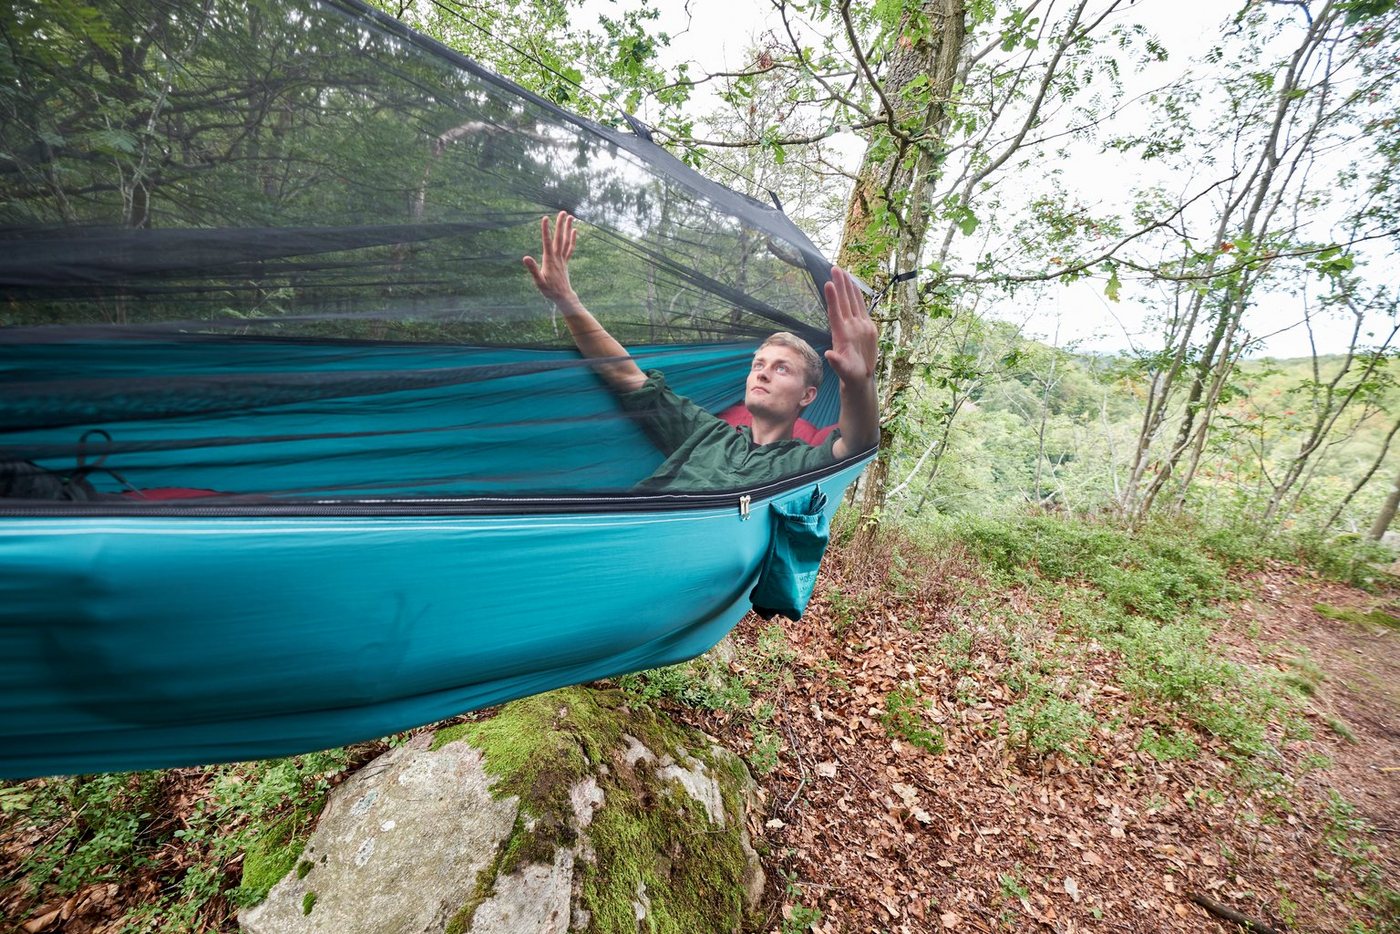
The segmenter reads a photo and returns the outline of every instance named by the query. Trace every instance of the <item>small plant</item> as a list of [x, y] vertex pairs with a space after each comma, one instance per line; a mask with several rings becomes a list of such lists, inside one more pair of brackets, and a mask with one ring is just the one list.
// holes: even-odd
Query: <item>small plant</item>
[[961, 628], [941, 637], [938, 643], [939, 648], [943, 654], [943, 663], [954, 672], [966, 671], [973, 667], [972, 652], [976, 636], [969, 628]]
[[804, 934], [810, 930], [812, 926], [820, 923], [822, 919], [822, 912], [817, 908], [797, 904], [789, 907], [785, 910], [781, 930], [783, 934]]
[[805, 906], [802, 902], [802, 893], [796, 883], [796, 873], [784, 870], [786, 881], [786, 899], [788, 903], [783, 907], [782, 916], [781, 934], [803, 934], [822, 921], [822, 912], [817, 908]]
[[1212, 807], [1221, 805], [1227, 800], [1221, 792], [1213, 788], [1187, 790], [1184, 796], [1186, 803], [1193, 808], [1204, 806]]
[[826, 595], [833, 612], [833, 633], [839, 637], [846, 633], [866, 610], [867, 606], [867, 598], [863, 595], [852, 597], [848, 596], [838, 587], [833, 587]]
[[620, 688], [629, 695], [649, 704], [667, 700], [696, 709], [736, 712], [747, 708], [752, 702], [752, 697], [744, 682], [708, 654], [691, 661], [621, 676], [617, 681]]
[[1311, 697], [1315, 695], [1325, 677], [1321, 669], [1303, 653], [1296, 657], [1291, 657], [1285, 660], [1289, 670], [1284, 676], [1284, 683], [1304, 697]]
[[1030, 893], [1028, 888], [1021, 881], [1019, 875], [1022, 867], [1017, 866], [1015, 872], [1000, 874], [998, 879], [1000, 894], [1006, 901], [1015, 901], [1029, 897]]
[[752, 740], [753, 744], [748, 758], [750, 766], [761, 775], [767, 775], [777, 768], [782, 744], [779, 735], [769, 727], [776, 712], [771, 702], [762, 702], [756, 708], [753, 715]]
[[760, 775], [769, 775], [777, 768], [781, 746], [781, 739], [776, 733], [765, 729], [756, 729], [753, 738], [753, 744], [749, 757], [749, 765]]
[[1372, 860], [1378, 848], [1361, 838], [1374, 834], [1374, 828], [1358, 814], [1358, 810], [1333, 789], [1329, 794], [1326, 807], [1327, 821], [1323, 836], [1324, 843], [1328, 850], [1351, 865], [1353, 869], [1366, 870], [1372, 867]]
[[1315, 771], [1325, 770], [1332, 767], [1334, 763], [1330, 757], [1319, 753], [1311, 753], [1303, 757], [1299, 764], [1299, 768], [1300, 772], [1305, 773]]
[[913, 687], [905, 686], [892, 691], [885, 697], [885, 711], [879, 718], [888, 735], [935, 755], [941, 754], [945, 748], [944, 738], [936, 728], [926, 724], [922, 716], [922, 711], [930, 706], [930, 702], [921, 698]]
[[983, 701], [978, 691], [979, 683], [973, 678], [966, 676], [961, 676], [954, 686], [955, 696], [959, 703], [966, 707], [972, 707]]
[[1091, 715], [1075, 702], [1065, 700], [1054, 693], [1042, 682], [1032, 683], [1028, 695], [1007, 708], [1007, 724], [1012, 744], [1020, 746], [1026, 754], [1039, 756], [1060, 753], [1080, 764], [1086, 764], [1093, 760], [1085, 745], [1095, 722]]
[[1138, 750], [1148, 753], [1160, 762], [1194, 759], [1199, 749], [1190, 734], [1175, 728], [1166, 733], [1160, 733], [1154, 728], [1149, 726], [1144, 729], [1137, 746]]
[[918, 591], [917, 578], [909, 575], [910, 564], [897, 547], [892, 553], [889, 567], [888, 582], [892, 591], [901, 598], [908, 598]]

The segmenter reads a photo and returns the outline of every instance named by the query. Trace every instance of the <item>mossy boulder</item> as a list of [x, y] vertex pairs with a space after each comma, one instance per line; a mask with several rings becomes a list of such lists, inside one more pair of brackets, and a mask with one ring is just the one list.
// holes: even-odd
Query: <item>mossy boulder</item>
[[755, 923], [765, 880], [744, 825], [756, 791], [742, 761], [698, 732], [680, 727], [647, 708], [629, 709], [621, 692], [571, 688], [512, 702], [488, 720], [457, 726], [380, 757], [336, 790], [300, 859], [263, 904], [239, 917], [247, 934], [312, 931], [496, 934], [503, 932], [713, 932], [743, 930]]

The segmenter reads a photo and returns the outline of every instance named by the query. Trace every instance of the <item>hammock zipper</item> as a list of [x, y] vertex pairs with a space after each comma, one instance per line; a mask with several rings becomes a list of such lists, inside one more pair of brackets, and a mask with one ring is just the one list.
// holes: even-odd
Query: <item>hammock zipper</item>
[[[217, 497], [163, 501], [108, 499], [54, 503], [32, 500], [0, 500], [0, 518], [178, 517], [371, 517], [617, 513], [732, 507], [736, 491], [720, 493], [670, 493], [579, 496], [545, 496], [402, 498], [397, 497], [265, 500], [250, 496], [239, 501]], [[739, 496], [740, 519], [749, 519], [753, 498], [776, 496], [840, 472], [875, 455], [877, 448], [873, 447], [822, 468], [798, 474], [750, 490]]]

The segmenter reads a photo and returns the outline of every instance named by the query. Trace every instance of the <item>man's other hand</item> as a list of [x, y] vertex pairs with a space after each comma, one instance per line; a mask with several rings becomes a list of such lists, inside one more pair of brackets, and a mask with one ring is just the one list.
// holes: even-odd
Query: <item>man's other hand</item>
[[569, 275], [568, 263], [573, 253], [577, 238], [577, 232], [574, 228], [574, 219], [568, 212], [560, 211], [557, 215], [552, 230], [548, 216], [541, 217], [541, 259], [538, 264], [533, 257], [525, 256], [522, 261], [540, 292], [547, 298], [557, 303], [575, 298]]
[[864, 296], [853, 277], [838, 267], [833, 267], [831, 280], [823, 286], [833, 347], [824, 354], [828, 362], [844, 385], [854, 386], [871, 381], [874, 376], [878, 352], [878, 335], [877, 328], [866, 308]]

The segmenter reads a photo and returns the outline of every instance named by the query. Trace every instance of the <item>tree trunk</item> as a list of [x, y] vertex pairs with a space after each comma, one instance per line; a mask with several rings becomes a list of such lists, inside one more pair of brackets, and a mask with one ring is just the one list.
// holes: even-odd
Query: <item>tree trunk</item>
[[1369, 468], [1353, 486], [1348, 493], [1331, 514], [1323, 527], [1323, 531], [1330, 529], [1337, 521], [1342, 513], [1352, 500], [1371, 479], [1379, 469], [1387, 454], [1392, 441], [1400, 430], [1400, 419], [1392, 425], [1379, 453]]
[[[922, 11], [929, 28], [917, 37], [902, 36], [891, 53], [889, 73], [880, 90], [896, 109], [889, 119], [900, 134], [890, 147], [891, 130], [876, 128], [863, 161], [849, 206], [838, 263], [880, 286], [879, 278], [891, 263], [900, 271], [917, 269], [929, 223], [929, 186], [948, 126], [949, 112], [943, 103], [952, 97], [966, 30], [964, 0], [925, 0]], [[885, 503], [890, 460], [895, 444], [895, 429], [914, 375], [912, 352], [923, 318], [919, 286], [913, 279], [896, 284], [888, 298], [888, 314], [881, 317], [883, 352], [876, 371], [880, 381], [881, 435], [876, 463], [865, 473], [860, 509], [863, 520], [855, 538], [857, 547], [870, 544]], [[922, 75], [929, 79], [928, 104], [915, 107], [906, 102], [906, 86]]]
[[1375, 522], [1369, 531], [1368, 536], [1370, 540], [1379, 542], [1385, 534], [1393, 520], [1400, 504], [1400, 472], [1397, 473], [1391, 492], [1385, 501]]

